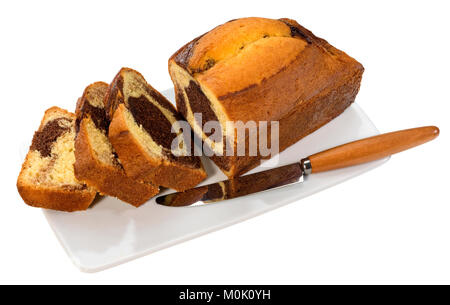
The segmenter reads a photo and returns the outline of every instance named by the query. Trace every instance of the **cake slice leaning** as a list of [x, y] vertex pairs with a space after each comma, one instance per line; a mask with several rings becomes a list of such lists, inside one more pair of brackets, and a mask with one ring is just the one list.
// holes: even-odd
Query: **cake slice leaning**
[[[147, 83], [142, 75], [137, 71], [127, 68], [122, 68], [110, 85], [105, 100], [108, 117], [112, 120], [109, 129], [109, 138], [121, 161], [126, 173], [133, 178], [181, 191], [194, 187], [207, 176], [199, 157], [193, 155], [192, 134], [190, 130], [188, 134], [181, 129], [183, 122], [187, 124], [169, 101]], [[179, 144], [173, 147], [173, 143]]]
[[159, 192], [159, 188], [149, 183], [140, 182], [126, 175], [120, 162], [116, 155], [107, 135], [109, 124], [106, 114], [103, 100], [109, 85], [102, 82], [97, 82], [88, 86], [77, 103], [76, 114], [75, 162], [74, 166], [76, 178], [96, 188], [100, 193], [111, 196], [116, 197], [121, 200], [136, 206], [140, 206]]
[[46, 111], [39, 128], [35, 133], [29, 151], [23, 164], [17, 182], [17, 186], [19, 193], [25, 202], [31, 206], [70, 212], [87, 209], [92, 202], [96, 194], [96, 190], [82, 183], [75, 177], [73, 165], [75, 161], [74, 147], [75, 129], [75, 115], [65, 110], [56, 107], [52, 107]]

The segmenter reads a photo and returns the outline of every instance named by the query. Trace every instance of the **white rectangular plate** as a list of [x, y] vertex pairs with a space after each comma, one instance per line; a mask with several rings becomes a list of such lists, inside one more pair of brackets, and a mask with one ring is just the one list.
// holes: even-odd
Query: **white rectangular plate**
[[[87, 211], [71, 213], [43, 210], [47, 220], [67, 253], [77, 267], [86, 272], [96, 272], [131, 260], [201, 235], [223, 228], [296, 201], [370, 170], [384, 163], [389, 158], [349, 168], [311, 175], [302, 183], [209, 205], [177, 208], [157, 205], [153, 198], [137, 209], [115, 198], [105, 197]], [[270, 160], [252, 171], [254, 172], [295, 162], [313, 153], [351, 141], [378, 134], [377, 129], [358, 105], [352, 104], [343, 114], [281, 153], [277, 162]], [[226, 179], [225, 175], [209, 160], [203, 159], [209, 177], [201, 184], [207, 184]], [[162, 93], [174, 102], [173, 88]], [[172, 192], [172, 190], [167, 190], [160, 194]]]

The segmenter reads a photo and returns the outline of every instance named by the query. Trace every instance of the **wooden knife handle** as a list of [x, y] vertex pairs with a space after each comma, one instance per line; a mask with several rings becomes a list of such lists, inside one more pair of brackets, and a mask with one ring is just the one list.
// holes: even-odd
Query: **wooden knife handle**
[[426, 126], [398, 131], [379, 135], [359, 140], [332, 148], [312, 155], [308, 157], [311, 167], [311, 172], [316, 173], [356, 165], [380, 159], [419, 145], [434, 139], [439, 135], [439, 129], [434, 126]]

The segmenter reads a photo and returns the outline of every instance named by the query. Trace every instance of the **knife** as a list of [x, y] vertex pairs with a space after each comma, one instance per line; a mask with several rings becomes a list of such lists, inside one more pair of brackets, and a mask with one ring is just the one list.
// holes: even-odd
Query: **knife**
[[380, 159], [422, 144], [432, 140], [439, 135], [439, 129], [434, 126], [425, 126], [383, 134], [359, 140], [338, 146], [312, 155], [292, 164], [230, 179], [215, 183], [194, 188], [179, 192], [157, 197], [156, 202], [161, 205], [177, 207], [192, 205], [199, 202], [208, 203], [230, 199], [289, 185], [294, 183], [303, 182], [304, 175], [332, 170], [360, 164]]

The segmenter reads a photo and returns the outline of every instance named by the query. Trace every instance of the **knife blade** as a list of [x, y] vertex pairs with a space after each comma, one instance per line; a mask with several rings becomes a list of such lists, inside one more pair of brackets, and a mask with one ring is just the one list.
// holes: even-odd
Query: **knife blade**
[[161, 205], [179, 207], [192, 205], [198, 202], [209, 203], [240, 197], [304, 181], [302, 176], [360, 164], [380, 159], [432, 140], [439, 135], [439, 129], [434, 126], [418, 127], [379, 135], [359, 140], [345, 144], [314, 154], [295, 163], [288, 165], [238, 177], [198, 187], [184, 191], [157, 197], [155, 202]]
[[247, 195], [254, 193], [263, 191], [302, 181], [303, 174], [300, 162], [272, 169], [238, 177], [234, 179], [226, 180], [198, 187], [181, 192], [174, 193], [155, 198], [158, 204], [169, 206], [185, 206], [192, 205], [199, 201], [208, 203], [230, 199]]

